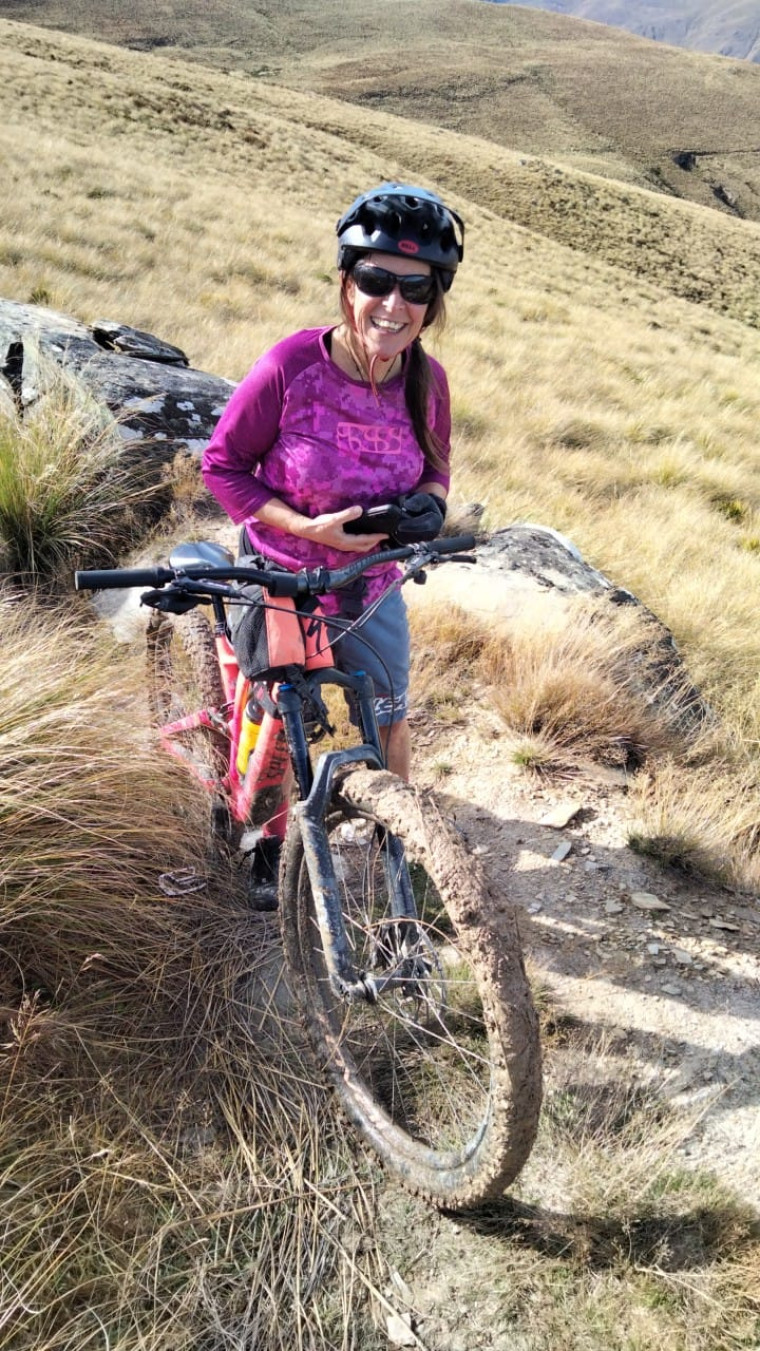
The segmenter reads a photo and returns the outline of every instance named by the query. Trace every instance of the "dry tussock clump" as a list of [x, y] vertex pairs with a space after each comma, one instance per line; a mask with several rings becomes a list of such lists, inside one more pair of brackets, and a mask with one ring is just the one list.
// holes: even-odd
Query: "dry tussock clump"
[[146, 485], [146, 470], [134, 456], [126, 457], [124, 446], [112, 417], [86, 394], [82, 386], [58, 367], [37, 357], [39, 395], [21, 418], [9, 412], [0, 418], [0, 569], [24, 581], [36, 580], [67, 586], [75, 562], [84, 567], [89, 562], [113, 560], [136, 536], [140, 516], [155, 491]]
[[[343, 1248], [346, 1224], [364, 1228], [365, 1187], [358, 1184], [348, 1142], [312, 1076], [289, 1018], [278, 949], [268, 928], [249, 919], [236, 897], [236, 878], [218, 858], [212, 870], [203, 852], [205, 809], [190, 781], [167, 759], [159, 760], [143, 734], [142, 661], [115, 649], [66, 615], [39, 614], [24, 598], [1, 603], [4, 645], [0, 669], [0, 832], [2, 836], [0, 948], [0, 1208], [4, 1281], [0, 1295], [0, 1336], [35, 1351], [65, 1351], [99, 1341], [124, 1351], [184, 1345], [341, 1346], [342, 1326], [361, 1325], [360, 1305], [373, 1273]], [[162, 872], [190, 867], [207, 887], [192, 896], [169, 902], [159, 886]]]
[[488, 642], [488, 632], [480, 620], [472, 618], [457, 606], [431, 607], [412, 611], [410, 622], [413, 633], [412, 656], [412, 675], [416, 697], [442, 721], [457, 721], [465, 716], [465, 706], [473, 695], [473, 678], [477, 676], [478, 660]]
[[738, 754], [733, 764], [720, 752], [706, 755], [706, 763], [699, 764], [697, 747], [685, 765], [668, 758], [657, 764], [637, 783], [633, 800], [633, 817], [629, 838], [632, 847], [669, 865], [757, 893], [760, 882], [760, 783], [757, 768]]
[[450, 716], [463, 716], [463, 706], [477, 689], [496, 710], [515, 741], [514, 758], [523, 763], [553, 771], [573, 770], [590, 761], [634, 770], [642, 765], [649, 754], [657, 755], [677, 744], [696, 695], [679, 669], [662, 628], [635, 608], [614, 609], [593, 604], [576, 606], [565, 627], [558, 630], [516, 627], [507, 635], [499, 635], [455, 606], [414, 617], [415, 675], [423, 700], [438, 713], [448, 707]]

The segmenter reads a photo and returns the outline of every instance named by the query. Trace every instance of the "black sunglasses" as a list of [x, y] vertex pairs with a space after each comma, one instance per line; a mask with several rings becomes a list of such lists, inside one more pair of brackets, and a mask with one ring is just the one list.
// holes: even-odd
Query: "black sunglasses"
[[433, 300], [436, 294], [436, 282], [433, 274], [415, 274], [401, 275], [374, 264], [360, 261], [355, 264], [351, 274], [358, 288], [363, 294], [373, 297], [387, 297], [398, 286], [403, 300], [410, 304], [427, 305]]

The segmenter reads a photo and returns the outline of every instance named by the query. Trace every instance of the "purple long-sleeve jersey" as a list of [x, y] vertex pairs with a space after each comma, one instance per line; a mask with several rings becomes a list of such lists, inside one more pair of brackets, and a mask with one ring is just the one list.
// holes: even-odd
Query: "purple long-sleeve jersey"
[[[297, 332], [265, 353], [234, 392], [203, 455], [202, 472], [207, 486], [236, 523], [245, 522], [253, 549], [285, 568], [339, 567], [362, 555], [328, 548], [259, 522], [255, 512], [273, 496], [310, 518], [358, 504], [366, 509], [426, 483], [448, 488], [449, 474], [426, 465], [405, 404], [403, 375], [383, 383], [375, 396], [369, 385], [346, 375], [331, 359], [325, 340], [330, 328]], [[451, 423], [448, 385], [442, 366], [430, 358], [434, 378], [429, 419], [448, 461]], [[395, 565], [385, 565], [368, 574], [367, 603], [383, 590]]]

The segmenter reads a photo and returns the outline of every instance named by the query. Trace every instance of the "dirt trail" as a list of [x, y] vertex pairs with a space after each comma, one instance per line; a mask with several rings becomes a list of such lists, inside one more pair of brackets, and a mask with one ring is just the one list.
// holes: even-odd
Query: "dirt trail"
[[[415, 730], [419, 761], [414, 773], [418, 782], [434, 783], [497, 887], [516, 903], [532, 976], [547, 990], [550, 1003], [621, 1053], [675, 1105], [690, 1109], [696, 1122], [682, 1146], [683, 1160], [707, 1165], [760, 1211], [760, 910], [755, 900], [679, 876], [632, 852], [626, 845], [627, 790], [620, 778], [585, 777], [547, 788], [507, 763], [503, 742], [484, 743], [467, 733], [419, 726]], [[436, 779], [436, 764], [456, 767]]]

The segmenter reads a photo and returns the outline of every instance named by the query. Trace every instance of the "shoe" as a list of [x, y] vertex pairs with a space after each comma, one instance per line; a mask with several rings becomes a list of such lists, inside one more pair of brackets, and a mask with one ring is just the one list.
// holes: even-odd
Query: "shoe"
[[248, 893], [249, 904], [253, 910], [264, 912], [278, 909], [278, 882], [279, 864], [283, 841], [275, 837], [262, 837], [256, 841], [251, 858]]

